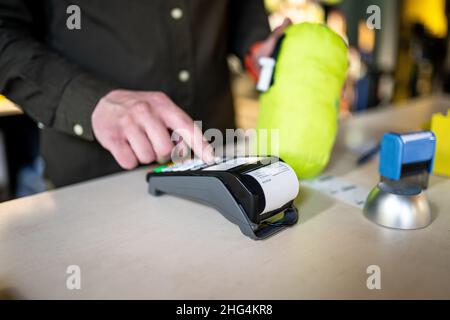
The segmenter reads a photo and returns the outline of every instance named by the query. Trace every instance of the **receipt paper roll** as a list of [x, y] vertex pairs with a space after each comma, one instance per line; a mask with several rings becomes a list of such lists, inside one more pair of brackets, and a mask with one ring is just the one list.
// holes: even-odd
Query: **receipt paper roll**
[[283, 162], [277, 162], [247, 173], [246, 174], [254, 178], [262, 188], [265, 199], [265, 207], [261, 215], [271, 211], [277, 210], [297, 197], [299, 190], [299, 181], [294, 171], [290, 166]]

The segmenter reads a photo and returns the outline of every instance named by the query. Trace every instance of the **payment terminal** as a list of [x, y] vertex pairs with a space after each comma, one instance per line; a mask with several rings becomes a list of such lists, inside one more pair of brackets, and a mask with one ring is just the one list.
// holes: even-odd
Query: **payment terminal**
[[199, 160], [190, 160], [175, 164], [162, 166], [155, 169], [147, 174], [147, 179], [149, 191], [152, 195], [171, 194], [203, 203], [212, 206], [231, 222], [238, 225], [243, 234], [255, 240], [264, 239], [296, 223], [298, 219], [298, 212], [293, 203], [299, 192], [299, 181], [293, 169], [277, 157], [249, 157], [217, 158], [216, 163], [209, 165]]

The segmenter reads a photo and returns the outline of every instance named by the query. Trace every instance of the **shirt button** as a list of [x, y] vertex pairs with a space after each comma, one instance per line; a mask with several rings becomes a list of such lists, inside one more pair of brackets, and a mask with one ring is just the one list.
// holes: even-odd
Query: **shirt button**
[[189, 81], [190, 77], [190, 75], [189, 71], [185, 70], [181, 70], [183, 71], [180, 71], [178, 76], [180, 81], [182, 82], [186, 82]]
[[78, 136], [79, 136], [83, 135], [84, 131], [83, 127], [79, 124], [75, 124], [73, 128], [74, 133]]
[[176, 20], [177, 20], [181, 19], [183, 15], [183, 11], [179, 8], [173, 8], [171, 11], [171, 17]]
[[40, 129], [44, 129], [45, 127], [45, 126], [42, 122], [38, 122], [37, 125], [38, 128]]

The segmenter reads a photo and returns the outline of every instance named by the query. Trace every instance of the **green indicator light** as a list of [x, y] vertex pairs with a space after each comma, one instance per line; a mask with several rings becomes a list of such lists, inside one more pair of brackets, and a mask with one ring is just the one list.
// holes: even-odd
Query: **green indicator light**
[[161, 173], [164, 169], [168, 167], [167, 165], [163, 165], [163, 166], [158, 167], [154, 169], [154, 172], [157, 173]]

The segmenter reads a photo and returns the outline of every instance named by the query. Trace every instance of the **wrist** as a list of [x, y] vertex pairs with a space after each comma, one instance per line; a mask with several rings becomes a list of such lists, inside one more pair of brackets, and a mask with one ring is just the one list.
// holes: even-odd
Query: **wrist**
[[91, 117], [94, 110], [102, 98], [110, 92], [114, 90], [114, 86], [106, 82], [100, 81], [86, 74], [82, 74], [71, 81], [65, 89], [56, 113], [53, 126], [55, 129], [71, 135], [75, 135], [81, 138], [92, 141], [94, 137], [92, 130]]

